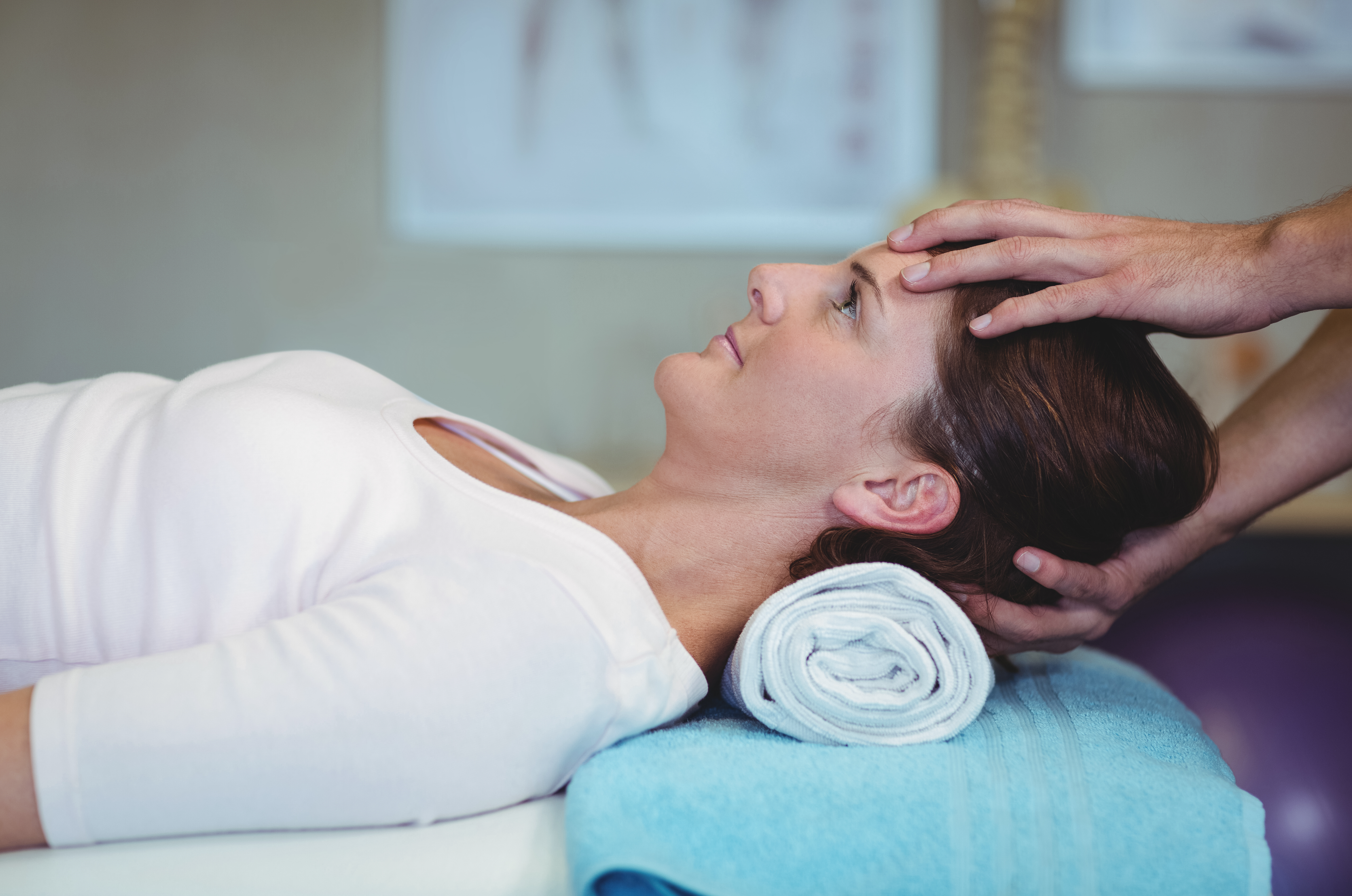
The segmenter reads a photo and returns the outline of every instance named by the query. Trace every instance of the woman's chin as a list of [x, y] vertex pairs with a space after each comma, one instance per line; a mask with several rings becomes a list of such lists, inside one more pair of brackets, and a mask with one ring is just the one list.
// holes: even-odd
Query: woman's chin
[[660, 361], [654, 375], [654, 387], [660, 400], [667, 406], [669, 396], [688, 389], [700, 365], [704, 360], [704, 353], [684, 352], [667, 356]]

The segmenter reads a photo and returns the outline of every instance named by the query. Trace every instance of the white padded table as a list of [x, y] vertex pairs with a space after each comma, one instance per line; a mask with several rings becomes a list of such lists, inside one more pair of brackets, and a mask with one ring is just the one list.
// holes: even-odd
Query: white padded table
[[126, 842], [57, 850], [42, 849], [0, 854], [0, 893], [27, 896], [224, 896], [230, 894], [303, 896], [472, 894], [476, 896], [568, 896], [564, 830], [564, 796], [558, 795], [483, 815], [421, 827], [237, 834]]

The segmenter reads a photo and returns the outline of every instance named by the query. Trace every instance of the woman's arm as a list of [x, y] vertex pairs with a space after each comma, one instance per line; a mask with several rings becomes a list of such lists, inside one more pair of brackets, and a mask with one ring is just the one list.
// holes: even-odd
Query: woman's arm
[[29, 737], [29, 715], [33, 687], [0, 694], [0, 851], [46, 845], [38, 813], [33, 778]]
[[[32, 781], [42, 805], [42, 837], [55, 848], [130, 839], [237, 831], [307, 829], [422, 823], [483, 812], [552, 793], [589, 753], [634, 730], [632, 702], [619, 703], [616, 665], [603, 638], [570, 591], [545, 567], [509, 554], [464, 551], [464, 555], [430, 556], [390, 566], [334, 592], [331, 599], [295, 615], [209, 643], [57, 673], [41, 680], [35, 690], [31, 709]], [[30, 827], [6, 843], [31, 842], [38, 829]]]
[[1024, 327], [1100, 316], [1141, 321], [1190, 335], [1215, 335], [1254, 330], [1301, 311], [1352, 306], [1352, 189], [1325, 202], [1254, 223], [1212, 224], [1072, 212], [1018, 199], [963, 203], [926, 213], [907, 227], [889, 234], [889, 245], [897, 251], [917, 251], [947, 241], [993, 239], [997, 241], [938, 256], [901, 272], [905, 286], [912, 291], [933, 291], [960, 283], [1009, 278], [1055, 282], [1059, 285], [1006, 301], [973, 323], [973, 332], [986, 339]]
[[[1065, 595], [1059, 605], [1048, 607], [1025, 607], [985, 595], [969, 598], [965, 606], [992, 652], [1005, 653], [1031, 649], [1065, 651], [1105, 633], [1115, 619], [1138, 597], [1212, 547], [1228, 540], [1265, 512], [1352, 466], [1352, 309], [1332, 312], [1295, 356], [1240, 406], [1218, 429], [1221, 462], [1215, 491], [1199, 511], [1174, 526], [1131, 533], [1117, 556], [1097, 566], [1069, 562], [1030, 547], [1020, 551], [1015, 560], [1034, 580]], [[1024, 566], [1032, 558], [1035, 569]]]

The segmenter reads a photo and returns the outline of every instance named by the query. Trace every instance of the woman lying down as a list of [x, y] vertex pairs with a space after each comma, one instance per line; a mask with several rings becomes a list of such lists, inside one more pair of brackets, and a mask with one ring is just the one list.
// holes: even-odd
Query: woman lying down
[[0, 692], [0, 847], [55, 846], [209, 832], [425, 823], [494, 809], [557, 791], [584, 760], [608, 744], [680, 717], [707, 693], [752, 611], [777, 588], [820, 569], [859, 560], [904, 562], [954, 592], [976, 588], [1030, 604], [1056, 600], [1012, 566], [1015, 549], [1032, 544], [1069, 559], [1098, 562], [1114, 554], [1127, 531], [1177, 521], [1196, 508], [1210, 487], [1215, 442], [1202, 417], [1134, 325], [1104, 319], [1044, 327], [980, 343], [965, 322], [1030, 284], [1007, 281], [926, 296], [901, 289], [899, 269], [920, 259], [875, 244], [832, 266], [762, 265], [749, 274], [749, 312], [703, 350], [663, 359], [654, 381], [666, 414], [666, 449], [649, 476], [618, 495], [588, 469], [434, 405], [357, 363], [325, 353], [289, 352], [218, 364], [179, 381], [126, 373], [59, 385], [31, 384], [0, 390]]

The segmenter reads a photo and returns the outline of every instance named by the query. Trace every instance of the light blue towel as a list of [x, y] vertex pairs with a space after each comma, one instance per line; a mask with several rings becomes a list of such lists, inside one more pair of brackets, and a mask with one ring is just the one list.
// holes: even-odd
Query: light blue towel
[[612, 896], [689, 891], [704, 896], [826, 896], [830, 894], [1151, 894], [1268, 896], [1271, 870], [1260, 803], [1240, 788], [1192, 713], [1135, 666], [1087, 648], [1062, 656], [1029, 653], [1014, 657], [1019, 674], [1002, 673], [978, 721], [950, 741], [898, 747], [832, 746], [803, 743], [778, 734], [718, 702], [690, 722], [631, 738], [595, 756], [576, 773], [567, 791], [567, 824], [570, 869], [576, 893]]

